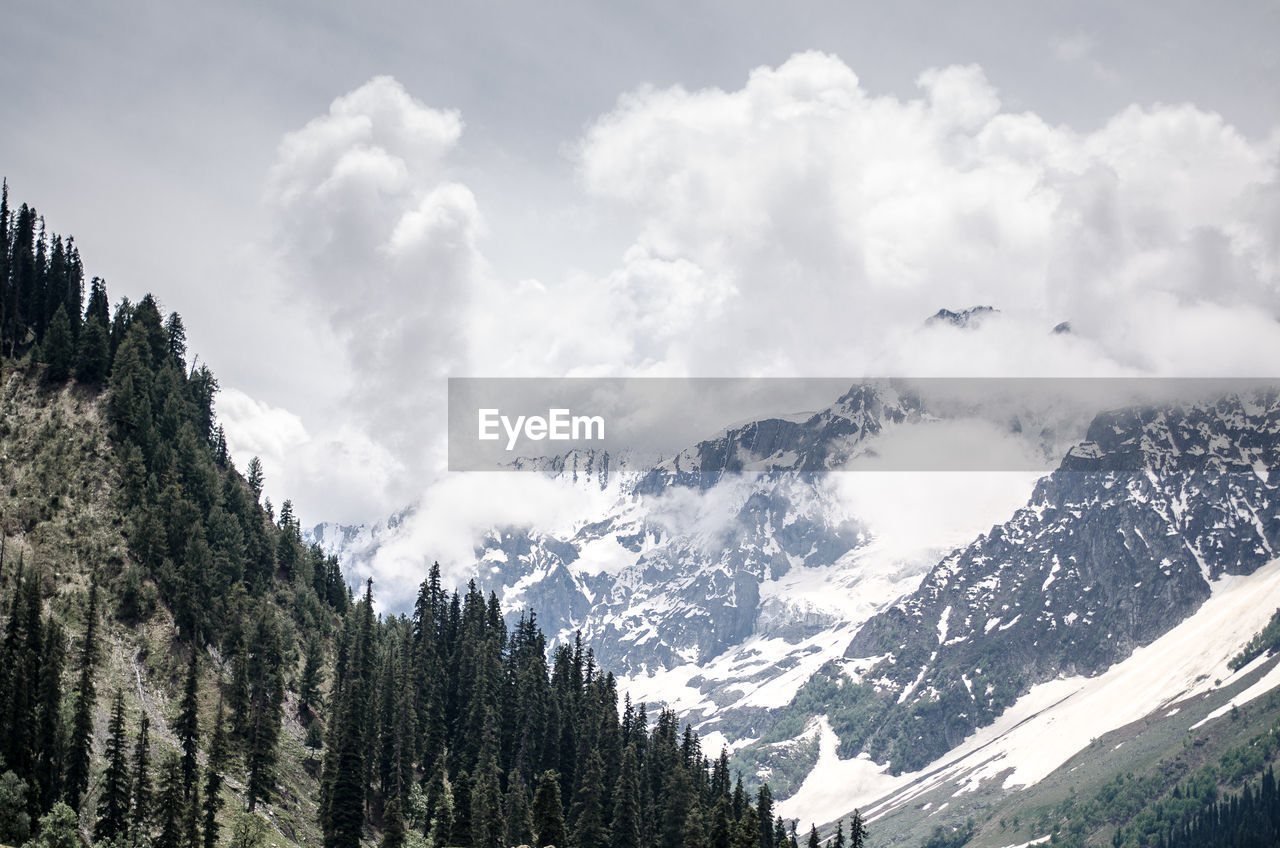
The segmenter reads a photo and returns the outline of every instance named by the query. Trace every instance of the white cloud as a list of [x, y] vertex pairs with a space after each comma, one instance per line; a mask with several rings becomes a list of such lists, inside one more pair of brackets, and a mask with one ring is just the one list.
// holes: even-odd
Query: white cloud
[[413, 99], [395, 79], [378, 77], [332, 103], [328, 113], [285, 137], [270, 175], [265, 201], [274, 225], [270, 238], [279, 277], [308, 314], [328, 323], [340, 341], [351, 373], [338, 413], [325, 421], [322, 442], [345, 443], [353, 430], [366, 442], [354, 456], [375, 459], [371, 469], [401, 468], [401, 474], [376, 486], [407, 498], [413, 482], [434, 466], [442, 453], [443, 377], [461, 368], [470, 339], [467, 314], [485, 268], [476, 242], [484, 227], [474, 196], [466, 186], [449, 179], [446, 159], [459, 142], [463, 124], [457, 113], [430, 108]]
[[[1263, 334], [1254, 341], [1268, 348], [1280, 331], [1268, 318], [1277, 308], [1276, 231], [1256, 211], [1274, 196], [1277, 144], [1252, 144], [1216, 115], [1185, 105], [1126, 109], [1093, 134], [1049, 125], [1033, 114], [1002, 113], [996, 91], [976, 66], [933, 69], [919, 76], [923, 99], [907, 101], [870, 95], [840, 59], [808, 52], [776, 68], [756, 69], [741, 90], [643, 89], [625, 96], [588, 130], [579, 148], [583, 184], [595, 197], [639, 211], [644, 221], [614, 281], [618, 303], [665, 289], [653, 260], [680, 264], [687, 280], [714, 281], [714, 308], [688, 311], [665, 322], [670, 342], [630, 321], [617, 328], [628, 340], [626, 367], [676, 358], [691, 373], [858, 374], [874, 362], [935, 372], [1004, 361], [1023, 374], [1030, 362], [1052, 374], [1138, 368], [1176, 374], [1189, 358], [1144, 316], [1154, 307], [1166, 321], [1193, 325], [1206, 307], [1232, 312], [1241, 323], [1207, 320], [1192, 345], [1240, 353], [1213, 359], [1231, 372], [1255, 368], [1236, 342], [1242, 328]], [[1004, 318], [924, 360], [920, 320], [940, 307], [962, 308], [978, 303], [998, 306]], [[1050, 337], [1048, 329], [1068, 319], [1085, 343]]]
[[[597, 275], [574, 270], [573, 245], [565, 245], [564, 274], [545, 279], [497, 280], [483, 256], [484, 219], [478, 200], [449, 165], [462, 142], [462, 117], [418, 102], [392, 78], [376, 77], [281, 142], [265, 196], [276, 271], [306, 320], [320, 320], [341, 345], [345, 363], [329, 398], [300, 420], [224, 397], [223, 410], [236, 443], [280, 461], [282, 477], [339, 518], [372, 517], [369, 506], [419, 501], [421, 518], [405, 530], [406, 545], [379, 565], [400, 582], [436, 548], [465, 559], [468, 535], [506, 519], [492, 511], [520, 497], [496, 496], [476, 482], [436, 484], [443, 464], [443, 378], [448, 375], [666, 375], [727, 376], [1251, 374], [1280, 359], [1280, 185], [1276, 174], [1280, 135], [1248, 140], [1217, 115], [1187, 104], [1131, 106], [1091, 133], [1051, 124], [1032, 112], [1005, 112], [996, 88], [978, 66], [927, 69], [914, 100], [873, 94], [836, 56], [802, 52], [776, 68], [758, 67], [738, 90], [643, 87], [622, 95], [613, 109], [590, 123], [572, 148], [583, 194], [574, 204], [632, 227], [615, 267]], [[937, 309], [989, 304], [1001, 311], [973, 330], [922, 324]], [[1085, 62], [1093, 49], [1084, 41], [1057, 45], [1060, 59]], [[1049, 329], [1066, 319], [1074, 332], [1055, 336]]]

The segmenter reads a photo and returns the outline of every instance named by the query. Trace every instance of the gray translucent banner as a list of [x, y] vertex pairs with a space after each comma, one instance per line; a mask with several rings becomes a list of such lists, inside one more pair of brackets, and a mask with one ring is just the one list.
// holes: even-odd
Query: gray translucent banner
[[448, 382], [448, 462], [450, 471], [558, 471], [570, 464], [606, 462], [639, 470], [661, 462], [674, 474], [863, 471], [1046, 471], [1061, 467], [1076, 470], [1141, 470], [1153, 439], [1168, 439], [1174, 453], [1189, 462], [1216, 451], [1243, 450], [1255, 468], [1275, 468], [1280, 436], [1280, 380], [1275, 379], [913, 378], [848, 379], [714, 378], [451, 378]]

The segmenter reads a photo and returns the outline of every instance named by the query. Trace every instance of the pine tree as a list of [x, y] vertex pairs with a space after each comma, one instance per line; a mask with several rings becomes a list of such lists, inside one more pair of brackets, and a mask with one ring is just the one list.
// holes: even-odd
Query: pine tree
[[527, 786], [520, 772], [516, 771], [514, 777], [510, 779], [504, 809], [504, 817], [506, 830], [505, 845], [512, 846], [530, 845], [534, 842], [532, 818]]
[[172, 361], [185, 368], [185, 357], [187, 349], [185, 328], [181, 316], [176, 312], [171, 312], [166, 321], [164, 328], [167, 341], [167, 352]]
[[187, 793], [182, 781], [182, 768], [180, 759], [175, 753], [169, 753], [166, 758], [161, 774], [161, 792], [159, 800], [159, 832], [153, 844], [154, 848], [182, 848], [183, 836], [184, 804]]
[[815, 825], [811, 825], [811, 829], [807, 843], [807, 848], [820, 848], [820, 842], [818, 832]]
[[454, 827], [454, 808], [453, 797], [449, 786], [446, 782], [441, 787], [439, 794], [430, 800], [434, 807], [428, 832], [428, 840], [432, 848], [442, 848], [449, 843], [449, 837]]
[[310, 720], [314, 715], [314, 708], [319, 704], [319, 687], [323, 680], [323, 662], [322, 647], [318, 638], [314, 636], [308, 643], [304, 667], [299, 686], [298, 706], [303, 718]]
[[336, 726], [336, 742], [326, 750], [326, 765], [330, 774], [325, 807], [325, 848], [358, 848], [364, 817], [364, 790], [362, 776], [364, 772], [363, 744], [360, 729], [361, 707], [354, 686], [348, 686], [343, 693], [343, 702]]
[[42, 359], [47, 365], [46, 378], [53, 383], [65, 382], [69, 377], [75, 357], [75, 349], [69, 320], [65, 308], [59, 305], [50, 324], [42, 346]]
[[95, 315], [86, 322], [80, 334], [76, 355], [76, 376], [79, 381], [90, 384], [100, 384], [107, 378], [109, 369], [109, 345], [105, 321]]
[[698, 805], [694, 805], [685, 819], [682, 837], [682, 848], [709, 848], [710, 844], [706, 824], [701, 809]]
[[182, 831], [183, 835], [183, 848], [201, 848], [200, 822], [201, 818], [200, 789], [198, 780], [185, 787], [186, 795], [183, 801]]
[[384, 827], [381, 848], [402, 848], [405, 842], [406, 832], [401, 810], [400, 799], [394, 798], [387, 805], [384, 817]]
[[39, 833], [35, 841], [38, 848], [81, 848], [82, 844], [79, 832], [79, 822], [75, 811], [65, 803], [58, 802], [54, 805], [49, 812], [40, 819]]
[[593, 748], [587, 758], [586, 766], [581, 776], [570, 819], [574, 822], [573, 845], [577, 848], [603, 848], [607, 843], [607, 835], [603, 814], [603, 765], [598, 751]]
[[44, 629], [41, 617], [42, 608], [38, 575], [34, 569], [24, 572], [21, 557], [14, 597], [6, 627], [0, 666], [6, 670], [0, 696], [0, 752], [10, 767], [26, 781], [32, 778], [38, 753], [35, 748], [38, 701], [37, 694], [43, 650]]
[[221, 792], [223, 779], [222, 774], [226, 758], [226, 741], [223, 703], [219, 700], [207, 762], [205, 776], [203, 838], [204, 836], [204, 848], [216, 848], [220, 826], [217, 817], [222, 805]]
[[79, 678], [69, 746], [68, 765], [64, 790], [66, 799], [71, 807], [78, 808], [83, 794], [88, 785], [93, 725], [93, 714], [96, 698], [93, 678], [97, 652], [97, 582], [91, 582], [84, 643], [82, 647]]
[[127, 830], [130, 804], [130, 776], [126, 751], [127, 745], [123, 693], [118, 689], [113, 702], [113, 708], [108, 730], [109, 735], [104, 753], [107, 765], [103, 774], [101, 794], [98, 805], [98, 814], [94, 834], [96, 841], [110, 841]]
[[610, 842], [611, 848], [640, 848], [641, 822], [639, 775], [636, 745], [632, 743], [627, 745], [624, 751], [617, 784], [613, 796], [614, 807], [612, 817], [611, 838]]
[[454, 819], [449, 844], [463, 848], [470, 848], [473, 837], [472, 820], [472, 779], [469, 772], [464, 770], [460, 772], [453, 781], [454, 803]]
[[859, 811], [855, 810], [850, 821], [849, 836], [849, 848], [863, 848], [867, 834], [865, 823]]
[[840, 819], [837, 824], [837, 828], [836, 833], [830, 844], [829, 848], [845, 848], [845, 843], [844, 820]]
[[192, 787], [196, 784], [197, 757], [199, 733], [198, 712], [198, 654], [193, 645], [191, 651], [179, 714], [174, 722], [173, 729], [183, 753], [182, 760], [182, 773], [185, 786]]
[[471, 845], [475, 848], [501, 848], [506, 829], [503, 822], [503, 801], [500, 786], [500, 777], [496, 758], [497, 752], [496, 729], [491, 716], [486, 723], [485, 738], [471, 794]]
[[49, 809], [62, 794], [62, 773], [66, 744], [63, 728], [61, 681], [66, 649], [64, 633], [61, 625], [50, 616], [42, 642], [43, 650], [39, 685], [37, 727], [35, 786], [40, 809]]
[[131, 829], [136, 843], [149, 833], [149, 823], [152, 812], [152, 791], [150, 773], [149, 730], [149, 718], [144, 708], [141, 716], [138, 737], [135, 744], [133, 779], [133, 808], [131, 818]]
[[535, 848], [545, 848], [550, 845], [565, 848], [567, 843], [560, 790], [560, 775], [552, 769], [543, 773], [539, 780], [532, 809], [533, 827], [536, 839]]
[[757, 792], [757, 805], [756, 809], [760, 830], [758, 842], [760, 848], [775, 848], [774, 822], [772, 796], [770, 789], [767, 785], [761, 785]]
[[264, 482], [263, 466], [259, 457], [255, 456], [251, 458], [247, 467], [246, 480], [256, 500], [261, 498]]
[[732, 848], [758, 848], [759, 840], [759, 819], [756, 810], [753, 806], [747, 805], [740, 820], [739, 820], [731, 841]]
[[255, 808], [258, 800], [266, 800], [273, 786], [283, 699], [283, 683], [281, 672], [283, 660], [278, 632], [272, 614], [265, 608], [260, 613], [248, 654], [247, 668], [249, 681], [250, 707], [246, 757], [248, 808], [251, 813]]
[[731, 802], [727, 795], [721, 795], [716, 804], [712, 819], [710, 848], [730, 848], [732, 841], [732, 830], [730, 822]]
[[[679, 848], [683, 838], [683, 827], [684, 821], [695, 799], [695, 789], [688, 770], [678, 762], [668, 770], [659, 800], [660, 848]], [[669, 717], [665, 710], [662, 722], [674, 723], [674, 716]], [[665, 746], [670, 750], [670, 741], [664, 741]], [[741, 848], [758, 848], [757, 844]]]
[[12, 845], [22, 845], [30, 835], [31, 817], [28, 811], [27, 784], [11, 770], [0, 773], [0, 843]]

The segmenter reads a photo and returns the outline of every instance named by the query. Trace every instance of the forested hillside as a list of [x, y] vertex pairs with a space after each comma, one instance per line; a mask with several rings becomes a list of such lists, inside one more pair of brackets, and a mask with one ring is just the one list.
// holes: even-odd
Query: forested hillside
[[303, 543], [293, 505], [262, 499], [263, 467], [255, 460], [242, 476], [231, 461], [213, 410], [218, 381], [188, 354], [182, 320], [151, 295], [110, 305], [104, 280], [86, 277], [74, 240], [53, 234], [32, 207], [10, 208], [6, 186], [0, 213], [0, 503], [0, 843], [56, 847], [80, 844], [174, 848], [300, 844], [351, 848], [364, 843], [492, 848], [518, 844], [606, 848], [796, 848], [796, 831], [774, 815], [768, 786], [748, 797], [722, 752], [702, 752], [697, 736], [665, 710], [652, 723], [644, 705], [619, 704], [615, 683], [580, 642], [551, 653], [531, 611], [509, 633], [494, 595], [442, 586], [437, 568], [424, 582], [413, 616], [376, 616], [371, 583], [355, 601], [336, 560]]

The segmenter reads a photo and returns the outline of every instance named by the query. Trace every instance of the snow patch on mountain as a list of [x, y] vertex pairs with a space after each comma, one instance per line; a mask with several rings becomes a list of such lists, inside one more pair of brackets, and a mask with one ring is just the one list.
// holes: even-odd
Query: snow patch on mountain
[[[947, 754], [922, 770], [892, 777], [886, 764], [876, 764], [864, 755], [844, 761], [837, 756], [835, 734], [821, 746], [818, 764], [793, 796], [777, 804], [783, 817], [826, 822], [845, 815], [856, 806], [871, 820], [949, 782], [971, 792], [985, 782], [999, 779], [1004, 789], [1035, 784], [1102, 735], [1170, 705], [1232, 683], [1255, 668], [1251, 665], [1232, 673], [1227, 664], [1280, 607], [1280, 560], [1274, 560], [1248, 576], [1224, 575], [1212, 584], [1212, 595], [1197, 612], [1154, 641], [1096, 677], [1066, 677], [1035, 686], [993, 724], [978, 731]], [[1242, 703], [1280, 686], [1280, 673], [1275, 669], [1233, 700]]]

